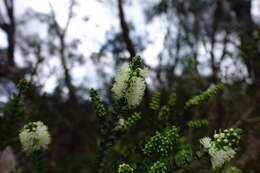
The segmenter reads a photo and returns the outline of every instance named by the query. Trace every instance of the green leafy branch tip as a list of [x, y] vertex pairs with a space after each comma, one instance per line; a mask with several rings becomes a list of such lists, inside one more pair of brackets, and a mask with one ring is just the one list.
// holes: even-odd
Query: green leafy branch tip
[[170, 114], [171, 108], [171, 107], [175, 105], [177, 97], [175, 93], [172, 93], [170, 96], [170, 97], [166, 105], [163, 106], [160, 111], [158, 117], [159, 120], [166, 120]]
[[170, 106], [168, 105], [164, 105], [161, 109], [159, 113], [158, 118], [160, 120], [164, 120], [169, 116], [170, 112]]
[[176, 93], [171, 93], [170, 97], [168, 101], [168, 105], [172, 106], [175, 105], [177, 98], [177, 97]]
[[102, 104], [100, 97], [99, 98], [97, 90], [93, 89], [90, 89], [90, 96], [94, 105], [94, 108], [96, 113], [99, 118], [101, 118], [105, 117], [107, 113], [106, 113], [104, 104]]
[[196, 107], [204, 103], [210, 99], [210, 98], [215, 96], [219, 94], [224, 90], [225, 86], [223, 84], [219, 84], [217, 85], [213, 88], [208, 90], [197, 96], [192, 97], [191, 99], [186, 102], [185, 107], [186, 110]]
[[140, 56], [137, 56], [133, 57], [130, 63], [130, 66], [131, 70], [135, 70], [139, 68], [141, 65], [142, 61]]
[[208, 121], [206, 120], [192, 120], [187, 123], [188, 127], [193, 128], [199, 128], [203, 127], [208, 126]]
[[163, 156], [167, 156], [170, 151], [172, 151], [179, 136], [179, 130], [177, 127], [173, 126], [167, 129], [162, 132], [156, 132], [156, 134], [150, 138], [146, 144], [143, 150], [144, 154], [150, 156], [148, 155], [157, 154]]
[[127, 131], [128, 130], [132, 127], [137, 123], [137, 121], [141, 119], [141, 117], [140, 113], [135, 113], [133, 114], [128, 118], [125, 120], [123, 118], [119, 119], [119, 121], [117, 127], [119, 130]]
[[149, 103], [149, 108], [153, 110], [159, 110], [160, 108], [161, 93], [160, 92], [157, 92], [153, 93], [150, 104]]
[[19, 81], [17, 85], [17, 89], [21, 92], [24, 92], [28, 91], [30, 84], [26, 79], [23, 79], [19, 80]]
[[191, 144], [189, 142], [188, 138], [184, 136], [183, 136], [179, 138], [177, 142], [178, 149], [175, 155], [174, 156], [174, 161], [176, 166], [182, 168], [183, 168], [187, 167], [192, 160], [193, 158], [193, 153]]

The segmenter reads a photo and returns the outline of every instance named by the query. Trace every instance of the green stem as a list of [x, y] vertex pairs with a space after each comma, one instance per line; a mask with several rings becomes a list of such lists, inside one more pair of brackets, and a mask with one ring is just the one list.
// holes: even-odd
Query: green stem
[[119, 118], [119, 114], [120, 114], [122, 110], [125, 105], [125, 103], [123, 100], [119, 100], [118, 103], [115, 104], [113, 114], [112, 112], [111, 116], [107, 116], [105, 121], [101, 128], [101, 143], [99, 147], [97, 156], [96, 161], [96, 166], [94, 171], [98, 173], [102, 173], [106, 156], [109, 151], [109, 150], [114, 144], [117, 138], [117, 132], [115, 129], [115, 127], [117, 123]]
[[43, 160], [43, 152], [41, 151], [35, 151], [37, 152], [33, 152], [31, 156], [34, 168], [36, 172], [37, 173], [44, 173]]

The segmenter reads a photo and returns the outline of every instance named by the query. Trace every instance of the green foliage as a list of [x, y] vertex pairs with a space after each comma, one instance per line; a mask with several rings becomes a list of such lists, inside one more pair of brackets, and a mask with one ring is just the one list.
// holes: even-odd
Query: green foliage
[[172, 126], [162, 131], [164, 132], [156, 132], [156, 134], [149, 139], [145, 146], [143, 150], [144, 154], [148, 156], [155, 154], [156, 155], [162, 156], [166, 156], [173, 150], [177, 140], [179, 136], [179, 130], [177, 127], [173, 126]]
[[108, 152], [114, 144], [118, 137], [117, 130], [116, 126], [119, 119], [119, 116], [121, 113], [124, 106], [125, 108], [126, 104], [124, 101], [120, 100], [115, 104], [114, 105], [114, 109], [112, 113], [108, 116], [103, 117], [105, 118], [104, 121], [101, 122], [100, 129], [100, 139], [101, 141], [99, 146], [98, 151], [96, 158], [96, 165], [95, 170], [96, 168], [97, 172], [103, 172], [104, 165]]
[[170, 106], [174, 106], [176, 102], [177, 97], [176, 93], [172, 93], [170, 96], [170, 97], [168, 101], [168, 105]]
[[170, 97], [166, 105], [162, 106], [162, 107], [159, 113], [158, 118], [160, 120], [167, 120], [168, 116], [169, 117], [171, 110], [171, 108], [175, 105], [177, 96], [175, 95], [177, 94], [173, 93], [170, 95]]
[[141, 66], [141, 63], [142, 61], [140, 56], [136, 56], [134, 57], [133, 57], [130, 63], [130, 66], [131, 70], [135, 71], [136, 70]]
[[103, 118], [107, 114], [105, 110], [105, 106], [103, 105], [99, 96], [98, 97], [98, 93], [97, 90], [93, 89], [90, 89], [90, 96], [94, 105], [95, 110], [97, 115], [99, 118]]
[[185, 137], [181, 137], [180, 139], [179, 137], [178, 144], [178, 150], [174, 157], [175, 163], [178, 167], [182, 167], [184, 168], [188, 166], [189, 162], [190, 161], [191, 161], [193, 156], [193, 152], [191, 148], [191, 146], [188, 142], [187, 138]]
[[118, 169], [117, 173], [133, 173], [134, 169], [129, 165], [124, 163], [122, 164], [120, 164]]
[[150, 104], [149, 103], [149, 108], [153, 110], [159, 110], [160, 109], [160, 105], [161, 93], [160, 92], [156, 92], [154, 93], [153, 93]]
[[224, 85], [223, 84], [219, 84], [213, 88], [208, 90], [197, 96], [192, 97], [191, 99], [186, 102], [185, 107], [186, 110], [197, 107], [198, 106], [208, 101], [210, 98], [215, 96], [221, 93], [224, 89]]
[[22, 79], [18, 82], [17, 87], [17, 89], [22, 93], [27, 92], [29, 90], [30, 84], [26, 79]]
[[136, 56], [134, 57], [133, 57], [130, 63], [130, 74], [128, 84], [130, 85], [133, 81], [134, 79], [135, 81], [135, 77], [144, 76], [141, 73], [141, 69], [140, 69], [142, 62], [142, 60], [140, 56]]
[[158, 161], [154, 163], [150, 168], [149, 173], [166, 173], [167, 171], [167, 169], [166, 164], [160, 161]]
[[3, 116], [1, 117], [0, 118], [0, 147], [1, 149], [7, 146], [7, 145], [11, 145], [15, 143], [18, 139], [19, 129], [20, 124], [22, 123], [27, 111], [22, 100], [22, 93], [27, 91], [29, 87], [28, 86], [28, 82], [25, 81], [27, 80], [22, 80], [18, 83], [17, 88], [19, 89], [18, 94], [13, 94], [10, 100], [5, 107], [3, 112]]
[[[135, 113], [133, 114], [128, 118], [126, 120], [120, 119], [119, 122], [119, 123], [117, 127], [119, 130], [127, 131], [128, 130], [135, 125], [137, 121], [141, 119], [141, 117], [140, 113]], [[120, 122], [120, 120], [121, 120], [123, 121]]]
[[199, 128], [203, 127], [208, 126], [208, 121], [206, 120], [192, 120], [187, 123], [188, 127], [193, 128]]
[[170, 106], [168, 105], [164, 105], [161, 109], [159, 113], [158, 118], [160, 120], [166, 120], [168, 117], [170, 113]]
[[44, 157], [45, 157], [44, 153], [41, 151], [35, 151], [37, 152], [33, 152], [31, 155], [31, 159], [36, 173], [42, 173], [46, 172], [43, 170], [45, 170], [43, 166]]
[[[127, 79], [117, 81], [114, 85], [117, 85], [116, 90], [126, 83], [126, 88], [122, 91], [119, 92], [124, 92], [123, 97], [119, 97], [119, 98], [113, 106], [113, 112], [109, 115], [105, 116], [104, 110], [104, 106], [101, 105], [101, 100], [97, 97], [97, 93], [94, 89], [90, 90], [92, 99], [94, 103], [97, 114], [102, 114], [98, 117], [104, 117], [104, 121], [101, 122], [100, 127], [100, 135], [101, 141], [98, 147], [98, 152], [96, 160], [96, 168], [95, 168], [97, 172], [104, 172], [104, 166], [108, 152], [118, 139], [120, 136], [117, 129], [121, 128], [124, 130], [126, 130], [133, 126], [140, 117], [140, 114], [136, 113], [134, 114], [122, 123], [119, 118], [122, 113], [130, 108], [127, 104], [129, 100], [127, 100], [129, 96], [125, 94], [126, 90], [129, 90], [136, 81], [137, 77], [141, 76], [144, 77], [144, 71], [140, 70], [141, 64], [141, 59], [139, 56], [135, 56], [130, 63], [130, 69], [129, 74], [126, 75]], [[137, 101], [141, 99], [139, 99], [140, 91], [138, 91], [137, 97], [138, 97]], [[122, 75], [125, 77], [125, 74]], [[145, 85], [145, 81], [143, 84]], [[134, 91], [132, 94], [136, 92]], [[132, 99], [135, 100], [137, 99]]]
[[242, 173], [242, 171], [238, 168], [233, 166], [228, 168], [225, 170], [225, 173]]

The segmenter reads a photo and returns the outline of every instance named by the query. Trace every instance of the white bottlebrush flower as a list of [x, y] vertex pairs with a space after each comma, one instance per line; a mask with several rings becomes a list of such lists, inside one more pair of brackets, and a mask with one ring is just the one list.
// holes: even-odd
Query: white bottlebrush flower
[[225, 149], [215, 150], [214, 152], [212, 151], [210, 152], [211, 158], [212, 167], [214, 168], [218, 168], [222, 166], [222, 165], [226, 163], [224, 162], [230, 161], [230, 159], [232, 159], [236, 153], [232, 148], [227, 148], [224, 150]]
[[213, 141], [211, 147], [208, 148], [208, 152], [210, 156], [214, 156], [217, 151], [219, 151], [219, 149], [217, 148], [215, 143]]
[[20, 141], [22, 145], [23, 149], [26, 153], [31, 153], [35, 151], [43, 150], [47, 150], [51, 140], [50, 137], [50, 135], [48, 131], [48, 127], [41, 122], [42, 121], [38, 121], [36, 122], [31, 122], [24, 126], [19, 135]]
[[202, 137], [204, 138], [200, 139], [200, 143], [202, 144], [204, 148], [209, 149], [212, 145], [212, 143], [211, 138], [207, 137]]
[[126, 96], [129, 107], [130, 106], [134, 107], [138, 105], [141, 101], [144, 94], [144, 91], [146, 86], [145, 81], [144, 79], [140, 77], [136, 77], [131, 84], [127, 92], [126, 91]]
[[115, 82], [112, 88], [112, 90], [118, 98], [122, 98], [124, 95], [124, 93], [127, 87], [127, 82], [129, 79], [129, 75], [130, 69], [129, 64], [126, 63], [122, 65], [118, 73], [115, 78]]
[[[128, 101], [127, 102], [130, 107], [134, 107], [138, 105], [141, 101], [144, 94], [144, 92], [146, 85], [144, 78], [148, 75], [148, 73], [147, 69], [143, 69], [145, 70], [138, 68], [139, 72], [134, 72], [133, 74], [130, 68], [129, 64], [123, 64], [115, 78], [115, 82], [112, 88], [112, 90], [115, 94], [117, 98], [124, 98]], [[130, 78], [130, 73], [132, 73], [132, 74]]]
[[241, 131], [240, 129], [234, 129], [230, 128], [232, 129], [225, 129], [222, 133], [221, 131], [218, 133], [215, 132], [214, 137], [213, 139], [206, 137], [202, 138], [200, 141], [201, 144], [206, 148], [209, 155], [210, 155], [212, 166], [214, 168], [219, 168], [221, 167], [227, 162], [235, 156], [236, 152], [235, 150], [239, 141], [239, 139]]

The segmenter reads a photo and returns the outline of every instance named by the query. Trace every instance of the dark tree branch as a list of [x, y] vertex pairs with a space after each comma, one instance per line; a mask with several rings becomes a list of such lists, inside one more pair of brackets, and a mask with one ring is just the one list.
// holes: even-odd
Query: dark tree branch
[[134, 45], [131, 39], [130, 38], [128, 25], [126, 21], [124, 12], [123, 8], [123, 4], [122, 0], [118, 0], [118, 4], [119, 14], [120, 24], [122, 31], [124, 41], [126, 45], [128, 51], [130, 55], [130, 59], [136, 55], [136, 51], [134, 47]]
[[14, 55], [15, 45], [15, 32], [16, 28], [15, 26], [14, 9], [14, 5], [13, 0], [4, 0], [4, 3], [8, 18], [9, 22], [8, 20], [9, 23], [5, 22], [3, 17], [1, 13], [1, 15], [0, 28], [4, 30], [6, 32], [7, 36], [8, 45], [7, 52], [7, 61], [9, 66], [14, 67], [15, 67]]
[[209, 33], [211, 41], [210, 39], [211, 46], [210, 53], [211, 66], [212, 70], [211, 83], [217, 84], [218, 82], [218, 77], [219, 67], [215, 61], [216, 59], [214, 51], [215, 51], [216, 37], [216, 36], [218, 29], [218, 25], [220, 20], [220, 16], [219, 13], [221, 13], [222, 5], [220, 1], [217, 1], [216, 4], [216, 8], [214, 12], [213, 20], [212, 25], [212, 31]]
[[75, 0], [71, 0], [71, 2], [69, 8], [68, 18], [63, 32], [63, 35], [66, 35], [66, 33], [69, 27], [71, 20], [73, 16], [73, 7], [74, 7], [76, 3]]
[[259, 28], [254, 22], [251, 15], [251, 0], [238, 0], [234, 1], [230, 1], [231, 7], [234, 12], [235, 12], [237, 20], [239, 23], [238, 28], [239, 26], [239, 34], [240, 44], [239, 49], [240, 47], [240, 52], [246, 65], [248, 69], [249, 75], [252, 81], [252, 83], [248, 89], [247, 91], [249, 95], [253, 98], [254, 102], [254, 103], [251, 104], [255, 104], [256, 108], [260, 108], [260, 92], [254, 92], [260, 90], [260, 55], [258, 38], [256, 38], [255, 34]]
[[71, 3], [69, 10], [69, 15], [64, 30], [60, 27], [56, 19], [56, 16], [53, 8], [51, 4], [49, 2], [49, 4], [51, 11], [52, 20], [53, 20], [54, 29], [58, 37], [60, 45], [59, 49], [60, 59], [61, 57], [61, 62], [64, 72], [65, 82], [67, 87], [69, 91], [69, 97], [73, 102], [77, 102], [76, 94], [75, 93], [75, 89], [72, 83], [72, 81], [69, 69], [67, 65], [67, 61], [66, 50], [67, 46], [65, 42], [66, 35], [71, 19], [72, 19], [73, 7], [76, 1], [72, 0]]
[[15, 67], [4, 65], [6, 64], [0, 64], [0, 77], [4, 77], [10, 79], [16, 83], [30, 70], [26, 68], [19, 68], [19, 69]]

